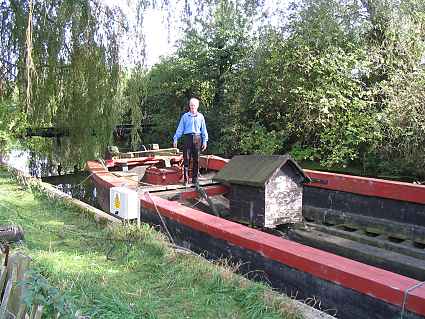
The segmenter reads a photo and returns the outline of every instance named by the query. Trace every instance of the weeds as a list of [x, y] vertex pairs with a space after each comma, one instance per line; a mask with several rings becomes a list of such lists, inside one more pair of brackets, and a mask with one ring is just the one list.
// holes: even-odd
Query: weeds
[[[108, 225], [95, 223], [90, 216], [83, 214], [79, 210], [47, 197], [42, 192], [20, 189], [4, 175], [0, 176], [0, 223], [12, 222], [20, 225], [24, 228], [26, 241], [23, 246], [15, 246], [14, 250], [20, 250], [33, 258], [32, 264], [48, 281], [48, 285], [36, 277], [32, 298], [42, 295], [53, 310], [69, 308], [76, 309], [82, 314], [91, 318], [111, 319], [116, 318], [182, 318], [300, 318], [295, 310], [282, 305], [292, 303], [287, 299], [281, 299], [264, 285], [251, 282], [233, 273], [231, 266], [226, 260], [215, 264], [207, 261], [200, 256], [186, 253], [186, 251], [173, 248], [163, 235], [148, 225]], [[64, 301], [58, 297], [46, 297], [44, 292], [52, 287], [56, 287], [60, 290], [50, 290], [53, 296], [60, 296], [59, 292], [67, 292]]]
[[46, 278], [37, 271], [33, 269], [26, 273], [26, 280], [20, 282], [20, 285], [25, 286], [23, 301], [29, 307], [34, 304], [41, 305], [44, 307], [44, 314], [52, 318], [59, 314], [61, 318], [75, 318], [75, 306], [73, 300], [68, 296], [60, 292], [59, 289], [50, 285]]

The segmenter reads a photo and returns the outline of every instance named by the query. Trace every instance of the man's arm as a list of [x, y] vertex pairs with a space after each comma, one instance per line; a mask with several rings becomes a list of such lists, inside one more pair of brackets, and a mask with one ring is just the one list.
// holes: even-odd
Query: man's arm
[[203, 150], [204, 152], [207, 147], [208, 138], [208, 134], [206, 126], [205, 118], [202, 115], [202, 121], [200, 129], [201, 133], [202, 141], [202, 152]]
[[184, 116], [183, 114], [180, 120], [179, 124], [176, 130], [175, 134], [173, 138], [173, 147], [176, 148], [177, 146], [177, 142], [178, 140], [182, 135], [184, 131]]

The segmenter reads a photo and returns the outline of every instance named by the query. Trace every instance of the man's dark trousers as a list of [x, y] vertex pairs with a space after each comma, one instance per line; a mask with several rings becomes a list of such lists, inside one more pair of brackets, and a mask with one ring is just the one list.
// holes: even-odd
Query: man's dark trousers
[[192, 134], [185, 134], [184, 137], [183, 153], [184, 163], [184, 181], [189, 183], [189, 167], [190, 159], [192, 159], [192, 183], [197, 183], [198, 177], [198, 166], [200, 153], [201, 143], [201, 138], [200, 134], [190, 133]]

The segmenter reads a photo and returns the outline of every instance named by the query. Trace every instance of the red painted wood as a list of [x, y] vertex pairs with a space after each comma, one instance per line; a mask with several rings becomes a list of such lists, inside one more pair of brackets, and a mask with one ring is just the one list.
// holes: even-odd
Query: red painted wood
[[[328, 184], [324, 184], [320, 182], [310, 183], [306, 185], [333, 190], [349, 192], [362, 195], [379, 197], [422, 204], [425, 204], [425, 185], [419, 185], [408, 183], [371, 178], [325, 172], [304, 169], [305, 174], [309, 177], [325, 181]], [[201, 156], [200, 162], [202, 167], [208, 167], [214, 170], [221, 170], [230, 160], [211, 155], [207, 156]]]
[[[320, 278], [327, 280], [398, 306], [402, 304], [404, 290], [418, 283], [418, 281], [342, 257], [267, 234], [184, 206], [176, 202], [169, 201], [153, 195], [143, 194], [141, 198], [141, 205], [155, 211], [155, 207], [151, 200], [153, 199], [160, 213], [178, 222], [215, 237], [239, 246], [259, 253], [269, 258]], [[367, 195], [425, 203], [425, 196], [404, 194], [403, 192], [419, 192], [421, 195], [425, 187], [406, 183], [402, 183], [337, 174], [305, 170], [306, 174], [311, 177], [328, 181], [326, 185], [311, 182], [310, 186], [332, 189]], [[121, 180], [111, 174], [101, 165], [95, 161], [89, 161], [87, 165], [96, 183], [106, 188], [120, 186]], [[410, 292], [405, 309], [425, 316], [425, 287], [423, 286]], [[220, 169], [228, 162], [223, 159], [209, 159], [211, 166]], [[397, 191], [394, 187], [402, 187], [403, 191]], [[187, 196], [193, 196], [193, 192], [188, 192]]]
[[[155, 211], [155, 206], [152, 201], [153, 200], [161, 214], [199, 231], [204, 232], [212, 236], [229, 242], [233, 244], [259, 253], [268, 258], [323, 279], [327, 280], [398, 306], [402, 304], [404, 291], [419, 281], [329, 253], [287, 240], [214, 216], [186, 207], [176, 202], [168, 201], [153, 195], [142, 194], [141, 201], [142, 206]], [[425, 287], [420, 287], [411, 292], [407, 301], [406, 309], [425, 316]]]
[[[319, 182], [310, 183], [305, 185], [321, 188], [340, 191], [349, 192], [362, 195], [379, 197], [422, 204], [425, 204], [425, 185], [419, 185], [408, 183], [385, 180], [355, 176], [333, 173], [310, 170], [305, 169], [304, 171], [307, 176], [326, 182], [326, 184]], [[204, 155], [200, 157], [200, 166], [214, 170], [221, 170], [230, 160], [213, 155]], [[130, 160], [129, 164], [134, 165], [146, 163], [147, 159], [153, 160], [151, 158], [136, 158], [132, 159], [125, 159], [115, 160], [114, 165], [126, 161]], [[174, 160], [178, 160], [181, 156], [176, 156]]]
[[317, 171], [309, 170], [303, 170], [309, 177], [322, 180], [327, 183], [319, 182], [310, 183], [306, 185], [322, 188], [353, 193], [362, 195], [379, 197], [423, 204], [425, 204], [425, 186], [408, 183], [370, 178]]
[[[209, 186], [203, 187], [203, 189], [208, 195], [209, 196], [222, 195], [228, 193], [229, 189], [226, 186], [222, 185], [211, 185], [213, 186]], [[199, 193], [195, 190], [190, 190], [180, 193], [180, 199], [184, 200], [197, 198], [199, 197]]]
[[147, 168], [143, 177], [143, 182], [156, 185], [165, 185], [178, 184], [182, 176], [182, 173], [180, 168], [176, 166], [169, 168], [159, 168], [152, 166]]
[[229, 159], [225, 159], [218, 156], [212, 155], [201, 155], [200, 158], [199, 163], [200, 167], [207, 168], [211, 170], [215, 170], [218, 171], [222, 169], [229, 161]]
[[87, 169], [91, 172], [91, 177], [96, 185], [104, 188], [108, 188], [125, 185], [130, 188], [134, 188], [138, 186], [137, 182], [129, 180], [125, 180], [110, 173], [103, 165], [96, 161], [88, 161], [86, 165], [87, 165]]

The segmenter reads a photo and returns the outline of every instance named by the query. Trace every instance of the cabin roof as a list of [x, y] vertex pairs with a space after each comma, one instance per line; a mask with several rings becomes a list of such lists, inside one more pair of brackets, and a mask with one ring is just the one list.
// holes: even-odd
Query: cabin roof
[[299, 172], [302, 177], [306, 177], [301, 167], [288, 155], [239, 155], [232, 158], [226, 166], [218, 172], [214, 179], [221, 182], [226, 182], [232, 184], [250, 185], [251, 186], [264, 187], [265, 184], [276, 171], [286, 164], [290, 165], [295, 170]]

